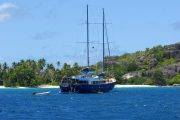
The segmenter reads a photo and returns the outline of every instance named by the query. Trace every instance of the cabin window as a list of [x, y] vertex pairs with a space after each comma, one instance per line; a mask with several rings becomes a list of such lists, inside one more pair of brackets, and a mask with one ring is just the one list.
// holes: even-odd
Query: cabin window
[[107, 82], [105, 81], [94, 81], [91, 83], [95, 84], [99, 84]]
[[88, 84], [88, 81], [78, 81], [78, 83], [83, 84]]
[[99, 84], [101, 82], [97, 81], [93, 81], [93, 84]]

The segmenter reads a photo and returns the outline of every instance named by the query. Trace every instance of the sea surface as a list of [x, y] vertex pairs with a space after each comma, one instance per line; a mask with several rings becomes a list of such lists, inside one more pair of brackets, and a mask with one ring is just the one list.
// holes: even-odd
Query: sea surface
[[[180, 120], [180, 87], [154, 87], [152, 88], [116, 88], [112, 91], [108, 93], [100, 94], [61, 94], [58, 89], [34, 89], [0, 89], [0, 120], [57, 120], [55, 119], [62, 120]], [[44, 96], [37, 96], [31, 94], [34, 92], [42, 92], [44, 91], [50, 91], [50, 95]]]

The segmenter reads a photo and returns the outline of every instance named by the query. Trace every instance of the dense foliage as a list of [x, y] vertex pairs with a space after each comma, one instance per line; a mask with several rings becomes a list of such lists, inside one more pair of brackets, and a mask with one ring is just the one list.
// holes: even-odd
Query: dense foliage
[[167, 81], [169, 85], [178, 84], [180, 84], [180, 74], [178, 74], [171, 79]]
[[[123, 55], [119, 56], [108, 57], [106, 58], [105, 67], [108, 72], [108, 76], [115, 77], [117, 81], [117, 83], [122, 84], [137, 84], [160, 85], [167, 85], [180, 84], [180, 43], [166, 46], [157, 46], [150, 49], [148, 48], [144, 51], [138, 51], [134, 53], [127, 53]], [[40, 59], [36, 61], [32, 60], [22, 60], [16, 63], [16, 62], [12, 63], [9, 67], [6, 63], [0, 64], [0, 86], [2, 83], [6, 86], [37, 86], [43, 84], [47, 84], [58, 85], [64, 76], [72, 76], [78, 74], [82, 68], [76, 63], [72, 66], [65, 63], [60, 70], [60, 62], [57, 62], [56, 68], [53, 64], [46, 63], [45, 59]], [[101, 62], [91, 66], [93, 68], [97, 71], [101, 71], [100, 66], [102, 66]], [[132, 76], [128, 79], [127, 76]]]
[[[8, 87], [11, 86], [33, 86], [31, 87], [37, 86], [43, 84], [49, 84], [58, 85], [63, 77], [68, 76], [76, 75], [81, 68], [80, 67], [76, 62], [73, 66], [71, 66], [66, 63], [63, 65], [62, 69], [59, 69], [59, 67], [55, 68], [53, 64], [50, 64], [46, 63], [45, 59], [39, 59], [38, 61], [30, 60], [22, 60], [19, 62], [15, 63], [15, 62], [10, 66], [8, 66], [5, 62], [4, 64], [0, 64], [0, 79], [3, 80], [3, 84]], [[59, 62], [58, 61], [57, 66], [59, 66]]]
[[[164, 85], [168, 85], [179, 84], [180, 82], [180, 76], [179, 78], [180, 70], [180, 43], [175, 44], [166, 46], [157, 46], [150, 49], [148, 48], [144, 51], [138, 51], [134, 53], [127, 53], [123, 55], [119, 56], [114, 56], [106, 59], [106, 67], [111, 70], [111, 71], [114, 75], [120, 84], [145, 84]], [[123, 79], [123, 75], [133, 75], [133, 77], [131, 78]]]

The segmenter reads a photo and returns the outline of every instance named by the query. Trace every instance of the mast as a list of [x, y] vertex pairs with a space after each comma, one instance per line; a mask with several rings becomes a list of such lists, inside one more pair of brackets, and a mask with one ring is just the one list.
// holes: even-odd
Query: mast
[[102, 9], [103, 11], [103, 59], [102, 72], [104, 72], [105, 60], [105, 49], [104, 40], [105, 36], [104, 38], [105, 29], [104, 31], [105, 25], [105, 19], [104, 8]]
[[89, 17], [88, 4], [87, 6], [87, 23], [86, 21], [87, 27], [87, 67], [89, 67]]

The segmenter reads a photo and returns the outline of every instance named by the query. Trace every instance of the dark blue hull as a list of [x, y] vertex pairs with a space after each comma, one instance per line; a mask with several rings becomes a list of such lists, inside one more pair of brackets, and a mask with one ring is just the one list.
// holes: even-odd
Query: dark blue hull
[[98, 93], [102, 92], [103, 93], [111, 91], [114, 87], [115, 85], [115, 83], [105, 83], [101, 84], [77, 84], [70, 86], [62, 86], [60, 85], [61, 92], [64, 93], [70, 92], [81, 93]]

